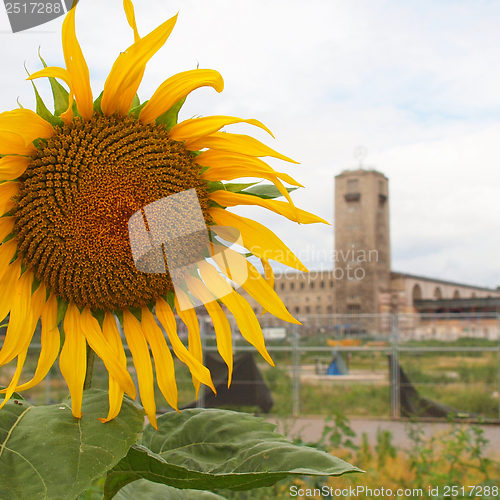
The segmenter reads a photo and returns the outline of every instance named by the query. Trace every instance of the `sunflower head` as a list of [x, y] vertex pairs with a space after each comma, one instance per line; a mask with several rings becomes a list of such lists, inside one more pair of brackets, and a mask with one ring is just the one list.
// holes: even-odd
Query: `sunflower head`
[[[1, 406], [17, 391], [26, 390], [41, 382], [58, 356], [61, 370], [71, 391], [73, 415], [80, 418], [88, 352], [93, 352], [103, 360], [109, 374], [109, 413], [103, 421], [111, 420], [119, 413], [124, 393], [136, 398], [136, 389], [128, 371], [122, 339], [123, 332], [135, 365], [141, 401], [152, 424], [156, 425], [152, 356], [159, 388], [171, 406], [177, 409], [177, 391], [172, 353], [190, 369], [196, 391], [202, 383], [215, 390], [203, 358], [195, 305], [202, 304], [213, 322], [219, 351], [228, 367], [230, 381], [232, 370], [232, 332], [226, 313], [233, 315], [240, 332], [271, 364], [260, 325], [250, 305], [234, 288], [241, 287], [267, 311], [286, 321], [295, 322], [274, 290], [271, 260], [305, 271], [304, 266], [267, 227], [226, 210], [237, 205], [256, 205], [273, 211], [299, 223], [325, 222], [295, 206], [284, 183], [300, 188], [295, 179], [270, 167], [261, 157], [293, 161], [250, 136], [220, 132], [224, 126], [244, 122], [270, 132], [259, 120], [216, 115], [177, 122], [178, 111], [189, 93], [204, 85], [221, 92], [224, 84], [219, 72], [208, 69], [187, 70], [165, 80], [150, 99], [140, 104], [137, 94], [148, 60], [164, 45], [176, 22], [176, 15], [142, 38], [137, 28], [132, 2], [124, 0], [125, 12], [135, 40], [115, 61], [99, 97], [94, 101], [88, 68], [75, 33], [75, 7], [67, 14], [62, 31], [65, 68], [46, 66], [28, 79], [49, 78], [54, 95], [54, 109], [50, 112], [35, 87], [37, 112], [22, 108], [0, 114], [0, 317], [10, 317], [0, 356], [0, 366], [17, 359], [17, 368]], [[165, 239], [156, 244], [155, 251], [163, 257], [164, 271], [151, 270], [136, 256], [129, 226], [136, 216], [146, 237], [155, 239], [148, 214], [164, 200], [185, 200], [192, 196], [196, 203], [201, 236], [167, 245]], [[166, 235], [185, 233], [194, 212], [190, 205], [182, 202], [170, 206], [169, 216], [155, 218]], [[40, 321], [42, 349], [34, 377], [25, 383], [19, 380], [33, 334]], [[239, 253], [227, 244], [229, 227], [237, 232], [246, 251]], [[245, 177], [267, 180], [272, 184], [233, 184], [226, 182]], [[177, 334], [177, 320], [185, 323], [189, 332], [187, 348]], [[250, 260], [261, 259], [264, 278]], [[179, 274], [177, 270], [190, 263], [189, 271]], [[61, 350], [60, 327], [64, 328], [64, 342]], [[172, 251], [180, 266], [172, 267]], [[286, 202], [273, 199], [284, 195]]]

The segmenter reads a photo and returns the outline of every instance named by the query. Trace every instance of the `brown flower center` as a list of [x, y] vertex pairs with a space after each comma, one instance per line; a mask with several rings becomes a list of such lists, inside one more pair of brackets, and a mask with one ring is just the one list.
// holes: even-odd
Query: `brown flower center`
[[184, 149], [181, 144], [170, 139], [163, 125], [144, 125], [133, 118], [95, 116], [89, 121], [76, 120], [73, 125], [58, 128], [55, 135], [39, 145], [38, 152], [23, 176], [16, 212], [16, 228], [19, 251], [26, 266], [58, 296], [81, 307], [89, 306], [93, 309], [113, 310], [144, 306], [173, 289], [169, 274], [147, 274], [137, 271], [132, 258], [128, 232], [128, 221], [133, 213], [156, 200], [192, 188], [196, 189], [205, 220], [209, 221], [207, 192], [192, 154]]

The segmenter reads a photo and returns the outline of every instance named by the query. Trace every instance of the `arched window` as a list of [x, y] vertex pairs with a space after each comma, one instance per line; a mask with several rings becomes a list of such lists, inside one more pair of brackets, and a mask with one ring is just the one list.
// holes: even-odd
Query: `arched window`
[[453, 299], [458, 299], [460, 298], [460, 294], [458, 290], [455, 290], [453, 294]]
[[433, 294], [434, 298], [434, 299], [438, 300], [442, 299], [442, 292], [440, 288], [441, 287], [436, 287]]
[[421, 288], [419, 284], [415, 284], [412, 291], [412, 299], [414, 304], [415, 302], [415, 301], [423, 299], [422, 298], [422, 292]]
[[471, 298], [476, 298], [476, 294], [477, 293], [473, 292], [472, 291]]

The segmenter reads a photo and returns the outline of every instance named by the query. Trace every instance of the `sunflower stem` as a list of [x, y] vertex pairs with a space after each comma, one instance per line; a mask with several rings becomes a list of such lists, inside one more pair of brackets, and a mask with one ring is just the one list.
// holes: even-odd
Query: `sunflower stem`
[[87, 357], [86, 374], [83, 389], [85, 390], [90, 389], [92, 385], [93, 373], [94, 364], [95, 358], [95, 354], [88, 344], [87, 345]]

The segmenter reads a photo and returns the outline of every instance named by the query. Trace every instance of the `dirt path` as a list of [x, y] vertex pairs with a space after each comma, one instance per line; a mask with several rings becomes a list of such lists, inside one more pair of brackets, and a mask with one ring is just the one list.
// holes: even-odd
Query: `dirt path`
[[[388, 420], [363, 419], [353, 418], [350, 422], [351, 427], [356, 433], [355, 443], [360, 445], [362, 433], [367, 433], [370, 444], [375, 444], [378, 430], [389, 430], [393, 436], [393, 444], [401, 448], [409, 448], [411, 442], [408, 436], [407, 428], [410, 423]], [[324, 425], [324, 420], [320, 417], [309, 417], [305, 418], [292, 419], [278, 418], [267, 418], [278, 425], [280, 432], [287, 434], [290, 438], [300, 436], [304, 441], [311, 442], [316, 442], [321, 435]], [[490, 442], [486, 448], [486, 454], [500, 458], [500, 425], [482, 425], [481, 427], [484, 431], [484, 437]], [[449, 429], [450, 425], [446, 423], [431, 423], [425, 422], [421, 424], [427, 436], [442, 432]]]

